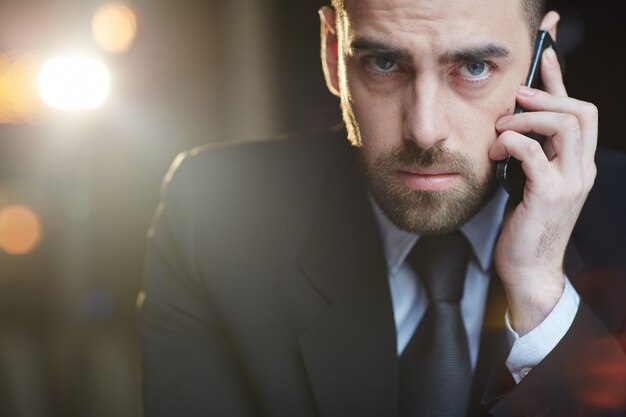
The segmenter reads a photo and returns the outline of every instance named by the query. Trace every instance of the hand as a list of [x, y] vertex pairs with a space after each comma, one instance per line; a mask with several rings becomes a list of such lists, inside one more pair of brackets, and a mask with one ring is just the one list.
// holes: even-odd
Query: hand
[[[596, 176], [594, 158], [597, 141], [597, 108], [592, 104], [568, 98], [554, 50], [547, 50], [542, 57], [542, 75], [546, 92], [520, 86], [517, 101], [530, 112], [500, 118], [496, 125], [500, 135], [488, 154], [492, 160], [501, 160], [510, 154], [522, 162], [522, 167], [527, 177], [523, 201], [517, 206], [509, 206], [505, 215], [502, 232], [495, 249], [495, 265], [508, 297], [510, 312], [515, 330], [522, 335], [527, 333], [540, 324], [556, 305], [564, 288], [563, 258], [571, 233]], [[537, 142], [521, 134], [530, 130], [547, 137], [544, 148]]]

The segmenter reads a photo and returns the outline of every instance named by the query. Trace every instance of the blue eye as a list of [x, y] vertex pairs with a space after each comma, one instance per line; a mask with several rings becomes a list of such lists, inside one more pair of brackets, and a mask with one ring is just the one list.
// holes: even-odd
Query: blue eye
[[385, 72], [390, 72], [396, 69], [397, 66], [395, 60], [382, 56], [372, 57], [372, 63], [376, 71]]
[[481, 78], [488, 75], [489, 66], [483, 61], [475, 61], [469, 62], [464, 64], [461, 68], [461, 72], [463, 76], [470, 78]]

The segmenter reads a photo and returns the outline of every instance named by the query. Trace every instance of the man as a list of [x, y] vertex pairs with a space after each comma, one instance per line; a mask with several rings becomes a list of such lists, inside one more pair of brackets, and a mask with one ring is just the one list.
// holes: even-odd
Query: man
[[[598, 155], [601, 176], [585, 207], [585, 202], [596, 176], [597, 111], [593, 105], [568, 98], [554, 51], [548, 50], [542, 58], [545, 92], [521, 87], [529, 68], [534, 34], [540, 26], [556, 37], [557, 13], [543, 14], [540, 0], [343, 0], [321, 9], [323, 67], [330, 90], [340, 97], [346, 130], [248, 145], [198, 149], [181, 155], [166, 177], [164, 195], [150, 237], [145, 296], [140, 307], [143, 348], [143, 396], [146, 415], [297, 416], [519, 415], [523, 416], [626, 415], [626, 277], [622, 274], [626, 202], [606, 182], [624, 174], [621, 157]], [[413, 263], [413, 248], [451, 236], [464, 242], [460, 300], [444, 300], [447, 315], [457, 317], [454, 343], [446, 343], [452, 325], [439, 332], [439, 301], [422, 267], [443, 252], [444, 262], [431, 269], [445, 270], [459, 258], [446, 242], [435, 252], [430, 245]], [[495, 162], [511, 155], [520, 160], [527, 178], [523, 201], [516, 206], [494, 182]], [[523, 134], [532, 130], [548, 138], [544, 148]], [[515, 100], [530, 112], [512, 116]]]

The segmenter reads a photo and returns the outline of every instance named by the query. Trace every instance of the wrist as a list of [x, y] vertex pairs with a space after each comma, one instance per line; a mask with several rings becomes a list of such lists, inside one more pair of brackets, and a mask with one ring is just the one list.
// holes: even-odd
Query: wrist
[[526, 281], [521, 284], [504, 285], [509, 305], [509, 313], [513, 329], [521, 336], [525, 335], [541, 324], [546, 317], [550, 314], [563, 294], [565, 283], [564, 275], [561, 273], [556, 276], [546, 277], [540, 280]]

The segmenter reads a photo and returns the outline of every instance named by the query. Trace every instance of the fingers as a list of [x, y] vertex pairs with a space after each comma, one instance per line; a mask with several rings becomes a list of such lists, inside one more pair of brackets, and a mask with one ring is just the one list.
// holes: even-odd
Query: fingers
[[541, 72], [542, 80], [544, 85], [545, 91], [555, 96], [565, 97], [569, 96], [563, 82], [562, 73], [555, 50], [552, 48], [547, 48], [542, 55]]
[[507, 131], [500, 136], [494, 145], [490, 150], [489, 155], [492, 160], [501, 160], [510, 155], [522, 162], [522, 167], [527, 177], [528, 182], [534, 185], [541, 184], [541, 180], [547, 178], [552, 168], [548, 159], [541, 146], [538, 142], [519, 133], [511, 131]]
[[531, 113], [523, 113], [514, 117], [500, 119], [496, 125], [497, 129], [503, 132], [510, 131], [518, 132], [522, 133], [532, 131], [546, 137], [548, 142], [547, 144], [549, 153], [545, 150], [547, 160], [554, 159], [567, 173], [572, 174], [578, 170], [583, 159], [583, 152], [582, 137], [578, 120], [573, 114], [544, 112], [533, 112]]
[[[550, 48], [543, 52], [541, 66], [541, 75], [545, 90], [550, 94], [557, 96], [567, 96], [567, 92], [564, 85], [562, 77], [562, 72], [554, 49]], [[557, 25], [560, 20], [559, 14], [554, 11], [550, 11], [545, 16], [539, 28], [549, 32], [555, 42], [557, 39]]]
[[[521, 132], [536, 131], [533, 126], [528, 125], [530, 122], [527, 115], [533, 112], [550, 112], [555, 113], [555, 118], [553, 123], [554, 131], [558, 129], [563, 120], [558, 114], [573, 115], [577, 120], [579, 127], [582, 140], [582, 152], [584, 160], [593, 160], [597, 146], [598, 122], [598, 110], [593, 104], [563, 96], [554, 96], [539, 90], [524, 87], [520, 87], [517, 99], [521, 106], [530, 111], [512, 117], [523, 119], [521, 128], [527, 128], [527, 130], [521, 130], [513, 129]], [[544, 127], [544, 132], [537, 132], [551, 137], [550, 130]], [[565, 123], [574, 122], [571, 119]]]
[[557, 39], [557, 25], [560, 20], [560, 15], [555, 11], [549, 11], [544, 17], [540, 25], [540, 30], [545, 30], [549, 32], [552, 38], [556, 41]]
[[498, 139], [489, 152], [490, 159], [501, 160], [510, 155], [522, 162], [522, 168], [527, 179], [525, 186], [523, 202], [526, 207], [546, 204], [551, 207], [558, 202], [564, 210], [574, 207], [578, 210], [582, 205], [586, 196], [591, 188], [595, 179], [596, 169], [594, 164], [584, 167], [581, 160], [570, 159], [567, 163], [560, 164], [549, 160], [540, 143], [519, 133], [511, 131], [505, 131]]
[[526, 181], [523, 193], [523, 204], [526, 208], [547, 206], [552, 208], [555, 203], [569, 205], [569, 201], [575, 201], [583, 190], [581, 170], [563, 170], [548, 159], [542, 147], [538, 142], [519, 133], [511, 131], [507, 131], [500, 136], [490, 151], [489, 156], [493, 159], [502, 159], [506, 156], [510, 155], [521, 162], [522, 169], [526, 177]]
[[[589, 191], [595, 179], [596, 171], [594, 158], [597, 142], [597, 108], [591, 104], [564, 96], [555, 96], [539, 90], [520, 87], [518, 101], [528, 112], [501, 117], [497, 122], [496, 129], [501, 133], [489, 154], [493, 160], [502, 160], [509, 154], [522, 162], [522, 167], [529, 181], [525, 192], [537, 195], [552, 194], [558, 189], [570, 192], [579, 197]], [[526, 136], [527, 132], [534, 132], [546, 137], [547, 141], [543, 147], [536, 141]]]

